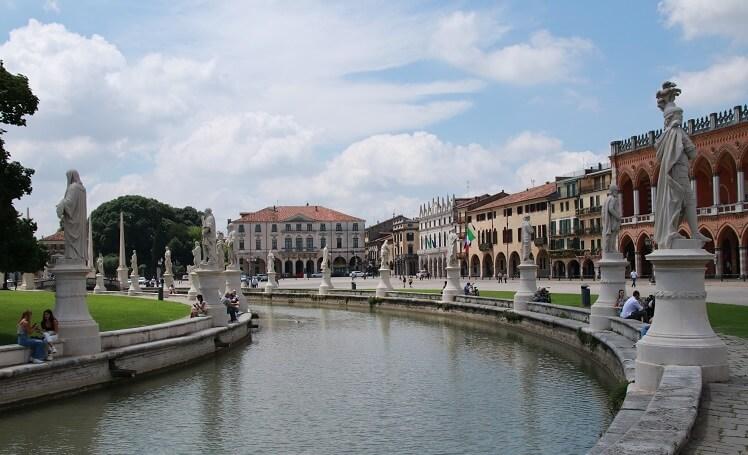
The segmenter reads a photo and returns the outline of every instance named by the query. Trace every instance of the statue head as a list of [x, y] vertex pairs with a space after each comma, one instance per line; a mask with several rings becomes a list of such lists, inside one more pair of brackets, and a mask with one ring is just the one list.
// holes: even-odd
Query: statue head
[[71, 169], [66, 172], [66, 177], [68, 185], [72, 184], [73, 183], [82, 183], [78, 172], [77, 170]]
[[680, 95], [681, 91], [674, 82], [669, 81], [665, 81], [662, 85], [662, 89], [658, 90], [656, 94], [657, 104], [658, 108], [664, 112], [667, 105], [673, 103], [676, 97]]
[[611, 183], [610, 188], [609, 186], [608, 194], [612, 196], [616, 196], [618, 193], [618, 188], [616, 184], [615, 183]]
[[524, 219], [524, 220], [529, 222], [530, 221], [530, 217], [529, 215], [525, 215], [523, 219]]

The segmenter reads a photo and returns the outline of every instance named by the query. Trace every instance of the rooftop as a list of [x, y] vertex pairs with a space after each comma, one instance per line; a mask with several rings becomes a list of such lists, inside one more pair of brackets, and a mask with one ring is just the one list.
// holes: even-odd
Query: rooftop
[[318, 205], [306, 205], [302, 206], [277, 206], [267, 207], [255, 212], [240, 212], [240, 218], [233, 222], [274, 222], [297, 221], [307, 220], [312, 221], [339, 222], [351, 221], [356, 222], [364, 222], [365, 220], [355, 217]]
[[485, 204], [475, 208], [475, 210], [480, 210], [498, 207], [503, 207], [522, 202], [548, 197], [556, 193], [556, 183], [546, 183], [546, 184], [530, 188], [524, 191], [512, 194], [507, 196]]
[[57, 242], [57, 241], [61, 242], [64, 241], [64, 231], [60, 230], [53, 234], [43, 238], [42, 241], [53, 242]]

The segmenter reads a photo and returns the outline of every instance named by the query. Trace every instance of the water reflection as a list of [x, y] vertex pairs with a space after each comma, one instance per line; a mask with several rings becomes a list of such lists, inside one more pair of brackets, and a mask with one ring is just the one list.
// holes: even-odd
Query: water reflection
[[[47, 453], [346, 453], [369, 454], [398, 453], [483, 453], [538, 454], [581, 453], [591, 446], [610, 418], [605, 387], [586, 359], [553, 342], [482, 322], [419, 314], [408, 315], [275, 306], [259, 308], [262, 328], [248, 347], [162, 375], [0, 416], [0, 453], [20, 453], [43, 450]], [[45, 440], [56, 441], [52, 448]]]

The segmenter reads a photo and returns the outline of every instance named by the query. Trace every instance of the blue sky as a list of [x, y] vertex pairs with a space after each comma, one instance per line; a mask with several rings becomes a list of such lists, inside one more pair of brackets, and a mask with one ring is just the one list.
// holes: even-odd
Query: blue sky
[[144, 194], [175, 205], [211, 206], [223, 219], [273, 204], [320, 203], [367, 219], [370, 224], [397, 211], [414, 217], [420, 204], [437, 195], [464, 195], [468, 179], [472, 193], [522, 189], [606, 158], [610, 141], [658, 128], [661, 122], [653, 97], [661, 81], [672, 78], [684, 89], [680, 100], [690, 118], [748, 101], [748, 2], [693, 0], [652, 2], [542, 1], [470, 2], [336, 2], [154, 1], [150, 2], [0, 0], [0, 55], [9, 71], [26, 73], [42, 103], [26, 129], [12, 129], [5, 137], [13, 157], [36, 169], [34, 194], [20, 202], [19, 209], [30, 208], [44, 235], [55, 229], [54, 206], [63, 191], [64, 170], [78, 167], [88, 190], [90, 208], [121, 194]]

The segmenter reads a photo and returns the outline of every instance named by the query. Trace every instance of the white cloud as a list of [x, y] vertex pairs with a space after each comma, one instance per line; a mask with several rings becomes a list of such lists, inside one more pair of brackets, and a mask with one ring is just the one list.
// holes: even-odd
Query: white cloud
[[57, 0], [45, 0], [43, 7], [44, 11], [51, 12], [60, 13], [60, 8], [59, 4]]
[[658, 10], [663, 17], [668, 28], [681, 27], [684, 38], [691, 39], [711, 35], [721, 36], [733, 39], [737, 41], [748, 41], [748, 3], [744, 0], [664, 0], [658, 4]]
[[706, 109], [722, 109], [726, 106], [730, 106], [737, 100], [741, 100], [748, 96], [748, 57], [737, 56], [718, 62], [703, 70], [691, 72], [682, 72], [675, 75], [671, 78], [681, 87], [683, 93], [680, 99], [684, 106]]
[[514, 44], [496, 49], [492, 46], [501, 33], [486, 36], [485, 27], [481, 23], [478, 15], [473, 12], [467, 13], [458, 11], [440, 20], [432, 39], [431, 48], [434, 55], [459, 68], [496, 81], [519, 85], [530, 85], [571, 79], [582, 57], [592, 51], [594, 47], [591, 41], [576, 37], [567, 38], [554, 36], [543, 30], [534, 33], [528, 42]]

